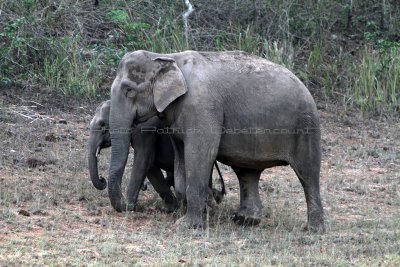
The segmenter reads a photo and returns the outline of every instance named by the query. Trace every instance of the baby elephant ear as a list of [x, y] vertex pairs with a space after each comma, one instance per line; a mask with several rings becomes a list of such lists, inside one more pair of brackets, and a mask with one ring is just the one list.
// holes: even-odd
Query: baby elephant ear
[[161, 68], [154, 82], [153, 87], [153, 91], [154, 103], [156, 108], [158, 112], [162, 112], [166, 107], [179, 97], [183, 95], [187, 92], [187, 88], [185, 80], [183, 75], [181, 71], [173, 59], [169, 58], [157, 58], [153, 61], [160, 61]]

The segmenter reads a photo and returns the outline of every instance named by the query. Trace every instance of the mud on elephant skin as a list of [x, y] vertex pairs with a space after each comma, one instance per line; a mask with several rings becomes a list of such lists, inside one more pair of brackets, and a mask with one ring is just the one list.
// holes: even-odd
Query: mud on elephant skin
[[303, 187], [307, 206], [307, 228], [312, 231], [324, 232], [324, 216], [320, 195], [320, 172], [321, 160], [319, 115], [314, 101], [307, 88], [294, 74], [284, 67], [264, 59], [241, 52], [207, 52], [187, 51], [169, 54], [159, 54], [141, 50], [128, 53], [121, 59], [117, 75], [112, 84], [110, 120], [111, 138], [113, 143], [109, 177], [109, 197], [114, 207], [119, 204], [121, 178], [123, 173], [128, 152], [129, 135], [117, 134], [118, 130], [128, 127], [133, 122], [145, 121], [155, 115], [161, 117], [167, 126], [178, 130], [172, 133], [175, 155], [175, 189], [177, 196], [184, 195], [187, 199], [187, 210], [180, 222], [191, 227], [201, 227], [204, 223], [202, 216], [206, 203], [209, 177], [215, 159], [232, 167], [239, 179], [240, 195], [240, 204], [234, 218], [238, 224], [258, 224], [262, 217], [262, 206], [258, 186], [261, 172], [265, 169], [281, 165], [289, 165], [293, 168]]
[[[173, 168], [174, 166], [174, 153], [170, 139], [168, 135], [157, 134], [156, 130], [163, 127], [162, 123], [158, 118], [154, 117], [148, 121], [138, 125], [132, 129], [131, 142], [130, 142], [135, 154], [133, 166], [127, 194], [128, 200], [128, 210], [134, 209], [136, 205], [140, 188], [142, 188], [143, 180], [147, 176], [156, 191], [165, 202], [166, 210], [170, 212], [176, 209], [178, 206], [177, 202], [170, 189], [174, 184]], [[99, 105], [90, 124], [90, 135], [88, 148], [89, 158], [89, 167], [90, 177], [94, 186], [100, 190], [105, 189], [107, 185], [106, 180], [98, 175], [97, 157], [102, 148], [106, 148], [111, 146], [109, 126], [110, 100]], [[212, 180], [210, 180], [210, 192], [214, 197], [209, 202], [210, 206], [221, 201], [225, 193], [225, 186], [221, 175], [220, 174], [221, 191], [212, 188]], [[167, 178], [162, 174], [161, 169], [166, 170]]]

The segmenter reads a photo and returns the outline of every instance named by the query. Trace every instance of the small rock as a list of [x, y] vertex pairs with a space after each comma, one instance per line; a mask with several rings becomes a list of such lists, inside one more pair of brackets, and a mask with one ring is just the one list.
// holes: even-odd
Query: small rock
[[54, 133], [48, 133], [45, 137], [45, 141], [52, 142], [56, 142], [57, 140], [57, 139]]
[[31, 214], [27, 211], [22, 209], [18, 211], [18, 214], [29, 217], [30, 215]]
[[[90, 216], [101, 216], [102, 215], [102, 211], [99, 209], [92, 211], [88, 213]], [[101, 223], [100, 222], [100, 219], [99, 222], [97, 224]]]
[[56, 164], [58, 160], [55, 158], [51, 158], [47, 160], [46, 163], [50, 165], [56, 165]]
[[28, 165], [28, 167], [33, 168], [35, 168], [39, 166], [44, 166], [46, 163], [43, 161], [39, 159], [35, 158], [28, 158], [26, 161]]
[[78, 196], [78, 201], [87, 201], [87, 198], [84, 196], [80, 196], [79, 198]]
[[61, 119], [57, 122], [60, 124], [67, 124], [67, 121], [65, 119]]
[[48, 216], [50, 214], [48, 212], [40, 210], [37, 210], [32, 213], [34, 215], [44, 216]]
[[370, 137], [371, 137], [375, 139], [379, 139], [380, 137], [380, 133], [376, 132], [371, 132], [369, 133]]
[[379, 158], [379, 155], [376, 150], [368, 150], [367, 153], [368, 156], [371, 156], [375, 158]]
[[349, 118], [345, 118], [343, 122], [345, 124], [343, 125], [350, 126], [354, 126], [354, 122], [350, 119]]

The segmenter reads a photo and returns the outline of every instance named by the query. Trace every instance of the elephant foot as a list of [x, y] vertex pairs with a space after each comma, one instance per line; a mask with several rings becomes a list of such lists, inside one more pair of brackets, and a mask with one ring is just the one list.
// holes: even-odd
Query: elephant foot
[[326, 230], [325, 229], [324, 221], [323, 219], [323, 215], [319, 214], [315, 215], [310, 218], [309, 219], [307, 224], [304, 228], [303, 230], [306, 231], [319, 234], [324, 234]]
[[164, 208], [163, 210], [168, 213], [171, 213], [179, 209], [179, 204], [176, 198], [172, 196], [173, 197], [164, 198]]
[[127, 210], [127, 206], [124, 201], [119, 201], [121, 202], [111, 202], [112, 206], [114, 209], [115, 210], [118, 212], [125, 212]]
[[237, 213], [235, 213], [232, 218], [232, 219], [236, 224], [246, 226], [254, 226], [258, 225], [261, 221], [261, 218], [250, 217], [246, 216], [240, 215]]
[[129, 203], [126, 205], [126, 209], [124, 210], [129, 211], [138, 211], [138, 208], [136, 203]]
[[239, 225], [250, 226], [254, 226], [258, 225], [261, 221], [262, 214], [260, 213], [262, 212], [252, 211], [242, 209], [237, 212], [233, 214], [232, 219], [235, 223]]
[[185, 215], [179, 219], [175, 222], [176, 225], [191, 229], [203, 229], [204, 227], [203, 219], [201, 217], [199, 218], [193, 216]]
[[305, 227], [304, 225], [303, 231], [308, 232], [310, 232], [318, 234], [324, 234], [326, 232], [325, 227], [323, 224], [321, 225], [316, 226], [312, 226], [308, 224]]

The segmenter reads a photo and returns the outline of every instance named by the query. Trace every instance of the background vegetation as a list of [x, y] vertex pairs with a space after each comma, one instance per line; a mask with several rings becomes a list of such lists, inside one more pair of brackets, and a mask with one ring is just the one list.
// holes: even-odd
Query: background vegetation
[[330, 103], [335, 102], [344, 113], [349, 109], [356, 109], [365, 114], [397, 114], [400, 110], [400, 2], [396, 0], [232, 0], [192, 0], [195, 9], [189, 18], [188, 34], [186, 39], [182, 15], [186, 8], [184, 1], [150, 0], [100, 0], [96, 7], [93, 0], [0, 0], [0, 88], [39, 88], [43, 90], [58, 90], [65, 95], [84, 95], [90, 97], [106, 96], [118, 62], [125, 52], [140, 49], [145, 49], [158, 52], [173, 52], [187, 49], [200, 50], [242, 50], [259, 55], [285, 65], [299, 76], [315, 96]]
[[[185, 31], [182, 15], [186, 8], [183, 0], [102, 0], [94, 7], [94, 0], [0, 0], [0, 266], [281, 266], [400, 266], [400, 119], [399, 73], [400, 1], [393, 0], [191, 0], [195, 9], [188, 19], [189, 29]], [[241, 49], [283, 64], [295, 72], [307, 85], [320, 107], [322, 144], [321, 192], [325, 213], [327, 234], [317, 235], [302, 231], [306, 219], [306, 203], [301, 185], [291, 167], [272, 168], [263, 172], [259, 187], [265, 214], [259, 227], [239, 227], [229, 219], [239, 203], [239, 184], [230, 167], [220, 164], [228, 193], [220, 206], [207, 216], [207, 228], [203, 236], [174, 224], [183, 211], [172, 214], [163, 213], [161, 200], [152, 187], [141, 193], [139, 199], [140, 211], [132, 213], [116, 213], [110, 205], [107, 190], [99, 191], [93, 187], [88, 176], [87, 155], [88, 125], [100, 100], [108, 97], [117, 64], [124, 53], [136, 49], [169, 52], [187, 49], [206, 50], [222, 50]], [[107, 178], [111, 151], [107, 149], [99, 157], [99, 173]], [[129, 163], [123, 179], [125, 189], [133, 165]], [[395, 119], [382, 120], [373, 115], [390, 116]], [[365, 120], [351, 114], [372, 115]]]

